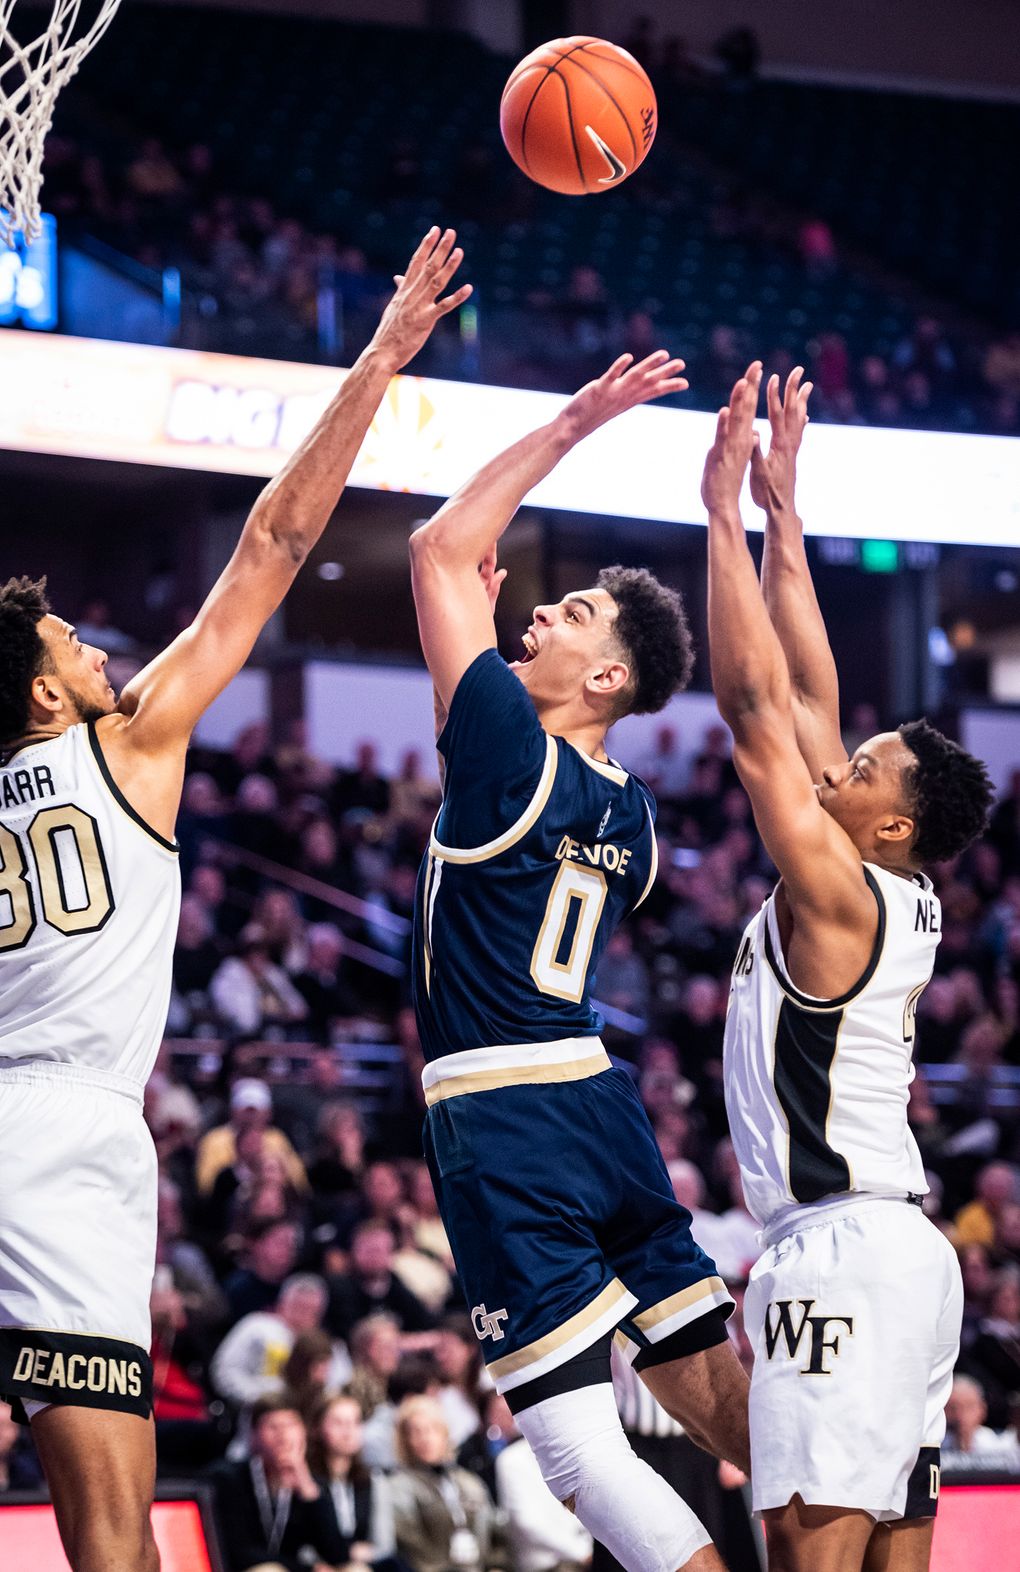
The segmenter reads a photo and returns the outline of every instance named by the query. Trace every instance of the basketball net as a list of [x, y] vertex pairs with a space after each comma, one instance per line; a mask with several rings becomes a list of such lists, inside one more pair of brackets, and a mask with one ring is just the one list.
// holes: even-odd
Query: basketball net
[[[50, 0], [53, 12], [45, 28], [31, 41], [20, 45], [9, 31], [17, 0], [0, 0], [0, 244], [12, 245], [14, 235], [20, 230], [28, 241], [37, 238], [41, 230], [39, 193], [42, 182], [43, 149], [57, 95], [109, 26], [121, 0], [98, 0], [100, 10], [89, 27], [79, 27], [82, 0]], [[40, 17], [31, 24], [37, 28]]]

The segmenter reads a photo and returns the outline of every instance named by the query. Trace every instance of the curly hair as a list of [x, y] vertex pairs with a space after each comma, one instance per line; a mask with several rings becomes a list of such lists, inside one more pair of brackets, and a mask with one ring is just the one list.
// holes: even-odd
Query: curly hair
[[899, 726], [899, 735], [915, 758], [904, 774], [916, 823], [913, 851], [919, 863], [943, 862], [959, 854], [985, 831], [995, 793], [984, 764], [922, 719]]
[[688, 686], [694, 667], [693, 642], [680, 593], [661, 584], [647, 569], [614, 565], [600, 571], [597, 585], [611, 595], [617, 607], [613, 633], [630, 660], [631, 677], [614, 718], [627, 713], [651, 713], [661, 710], [673, 694]]
[[0, 746], [23, 736], [28, 727], [30, 691], [33, 679], [42, 672], [52, 670], [52, 663], [46, 646], [38, 631], [38, 624], [51, 610], [46, 594], [46, 578], [35, 580], [24, 576], [10, 579], [0, 589]]

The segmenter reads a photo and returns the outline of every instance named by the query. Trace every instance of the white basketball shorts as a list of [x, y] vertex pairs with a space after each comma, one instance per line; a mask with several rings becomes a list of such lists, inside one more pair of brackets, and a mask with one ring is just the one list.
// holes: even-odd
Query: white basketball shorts
[[36, 1061], [26, 1066], [10, 1060], [0, 1064], [0, 1396], [13, 1403], [20, 1417], [45, 1405], [68, 1404], [149, 1415], [152, 1395], [149, 1300], [155, 1258], [157, 1161], [152, 1141], [142, 1116], [142, 1087], [122, 1075]]
[[940, 1448], [945, 1432], [944, 1409], [959, 1348], [963, 1293], [957, 1256], [944, 1236], [906, 1199], [851, 1195], [798, 1210], [764, 1235], [765, 1252], [752, 1270], [745, 1298], [745, 1324], [755, 1355], [750, 1398], [753, 1505], [757, 1512], [784, 1506], [798, 1493], [806, 1504], [861, 1509], [879, 1521], [934, 1515], [938, 1497]]

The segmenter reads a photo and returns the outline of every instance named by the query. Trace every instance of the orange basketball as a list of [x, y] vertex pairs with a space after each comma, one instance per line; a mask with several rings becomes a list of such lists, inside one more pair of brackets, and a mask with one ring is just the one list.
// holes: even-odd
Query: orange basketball
[[524, 58], [511, 74], [502, 95], [500, 115], [501, 134], [512, 159], [525, 174], [542, 186], [564, 194], [577, 195], [606, 191], [621, 183], [644, 161], [654, 139], [657, 122], [656, 97], [645, 70], [627, 51], [601, 38], [572, 37], [550, 41]]

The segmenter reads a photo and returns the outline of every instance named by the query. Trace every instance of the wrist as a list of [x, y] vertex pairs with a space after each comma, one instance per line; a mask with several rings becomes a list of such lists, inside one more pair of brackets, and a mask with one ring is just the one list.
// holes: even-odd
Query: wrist
[[358, 357], [356, 364], [390, 378], [398, 374], [402, 367], [403, 362], [393, 349], [386, 344], [385, 340], [373, 338]]

